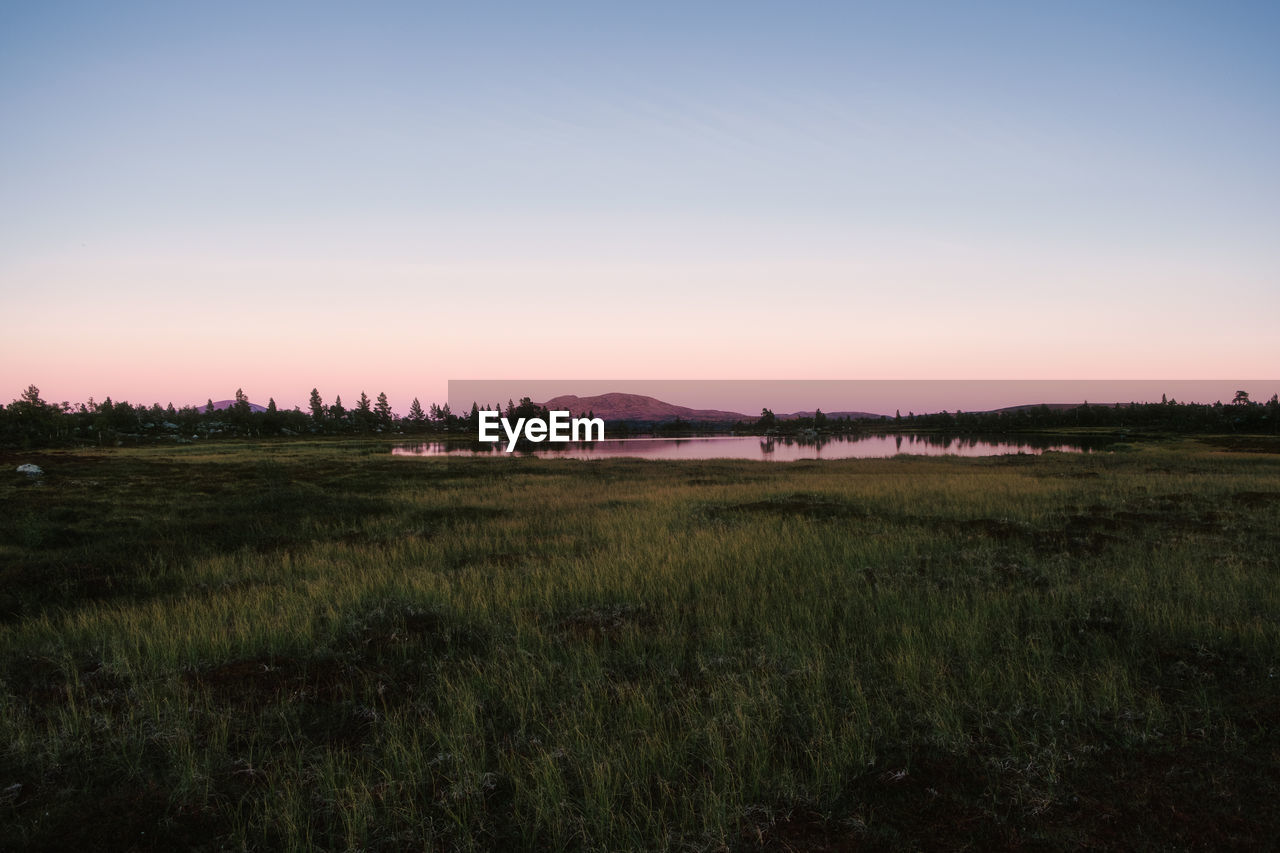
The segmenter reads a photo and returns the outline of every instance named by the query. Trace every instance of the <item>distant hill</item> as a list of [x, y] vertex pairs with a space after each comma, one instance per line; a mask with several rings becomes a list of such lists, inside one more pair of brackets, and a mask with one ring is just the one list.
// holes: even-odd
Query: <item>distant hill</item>
[[[649, 396], [624, 393], [609, 393], [595, 396], [581, 397], [574, 395], [561, 395], [541, 404], [549, 409], [569, 410], [574, 417], [591, 412], [606, 420], [653, 422], [671, 421], [677, 418], [691, 422], [718, 422], [755, 421], [760, 414], [745, 414], [740, 412], [708, 409], [695, 409], [665, 402]], [[824, 412], [828, 418], [879, 418], [877, 414], [853, 411]], [[813, 416], [813, 411], [775, 415], [781, 421]]]
[[[235, 399], [226, 399], [224, 400], [214, 401], [213, 405], [216, 410], [227, 410], [235, 404]], [[263, 412], [267, 411], [266, 407], [256, 404], [250, 403], [250, 409], [254, 412]], [[195, 404], [197, 409], [203, 411], [207, 404]]]
[[[739, 412], [709, 409], [697, 409], [673, 404], [645, 395], [615, 392], [592, 396], [560, 395], [540, 404], [550, 410], [568, 410], [574, 417], [591, 413], [608, 421], [627, 421], [649, 423], [660, 423], [680, 419], [690, 422], [723, 423], [742, 421], [755, 422], [759, 417], [759, 413], [749, 415]], [[967, 414], [996, 414], [1038, 410], [1043, 406], [1054, 412], [1068, 411], [1081, 407], [1079, 403], [1038, 403], [1012, 406], [989, 410], [972, 411]], [[823, 414], [829, 419], [877, 419], [890, 416], [862, 411], [830, 411]], [[814, 410], [774, 414], [780, 422], [815, 416]], [[1091, 407], [1110, 408], [1112, 404], [1091, 404]], [[214, 404], [222, 409], [228, 401]]]
[[592, 412], [597, 417], [610, 421], [663, 422], [679, 419], [692, 422], [733, 422], [755, 418], [738, 412], [706, 409], [697, 409], [671, 404], [648, 396], [623, 393], [609, 393], [600, 395], [584, 397], [573, 395], [564, 395], [553, 398], [540, 405], [552, 410], [568, 410], [574, 417]]
[[[1051, 411], [1058, 412], [1072, 410], [1079, 408], [1084, 404], [1070, 403], [1047, 403], [1043, 404], [1031, 404], [1012, 406], [981, 412], [979, 414], [1008, 413], [1036, 410], [1045, 407]], [[1089, 403], [1091, 408], [1105, 407], [1110, 408], [1114, 404], [1108, 403]]]
[[[857, 411], [836, 411], [832, 412], [823, 412], [824, 416], [830, 419], [835, 419], [848, 418], [852, 420], [863, 419], [876, 419], [882, 417], [880, 414]], [[783, 414], [774, 414], [778, 420], [793, 420], [804, 417], [813, 417], [816, 411], [800, 411], [798, 412]]]

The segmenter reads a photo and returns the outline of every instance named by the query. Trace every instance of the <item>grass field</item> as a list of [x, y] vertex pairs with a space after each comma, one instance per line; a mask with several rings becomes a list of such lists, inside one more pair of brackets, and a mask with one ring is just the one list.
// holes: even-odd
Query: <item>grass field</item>
[[[387, 443], [274, 443], [3, 454], [0, 463], [0, 849], [708, 850], [1260, 848], [1280, 836], [1280, 454], [1267, 442], [1244, 453], [1190, 440], [1143, 443], [1109, 454], [770, 463], [391, 458]], [[38, 481], [13, 471], [24, 461], [45, 468]]]

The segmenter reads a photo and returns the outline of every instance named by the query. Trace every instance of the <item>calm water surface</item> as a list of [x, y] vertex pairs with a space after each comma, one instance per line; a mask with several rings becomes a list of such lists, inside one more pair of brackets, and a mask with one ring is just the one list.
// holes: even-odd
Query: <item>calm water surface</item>
[[[1050, 437], [996, 438], [897, 434], [874, 436], [776, 437], [754, 436], [728, 436], [677, 438], [640, 437], [548, 445], [528, 445], [528, 450], [517, 448], [516, 454], [549, 458], [590, 459], [629, 457], [662, 460], [685, 459], [742, 459], [788, 461], [792, 460], [890, 457], [898, 454], [984, 456], [1018, 453], [1038, 454], [1048, 450], [1063, 452], [1087, 452], [1093, 448], [1078, 442], [1068, 442]], [[398, 445], [392, 454], [424, 456], [505, 456], [505, 444], [428, 442]]]

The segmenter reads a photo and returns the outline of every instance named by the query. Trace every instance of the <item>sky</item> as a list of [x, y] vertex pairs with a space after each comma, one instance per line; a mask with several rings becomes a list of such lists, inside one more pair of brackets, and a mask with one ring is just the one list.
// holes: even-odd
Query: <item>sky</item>
[[1280, 5], [1242, 2], [904, 3], [65, 3], [0, 3], [0, 400], [36, 383], [46, 400], [199, 403], [245, 391], [253, 401], [304, 406], [313, 386], [328, 400], [386, 391], [396, 409], [446, 398], [448, 379], [1199, 379], [1280, 375], [1280, 97]]

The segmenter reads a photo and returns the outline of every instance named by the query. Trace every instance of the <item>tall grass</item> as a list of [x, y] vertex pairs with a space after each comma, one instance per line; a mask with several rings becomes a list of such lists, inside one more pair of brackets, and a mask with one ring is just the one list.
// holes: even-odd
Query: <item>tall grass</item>
[[[7, 479], [1, 537], [9, 589], [0, 637], [1, 847], [38, 849], [92, 841], [97, 848], [404, 849], [711, 849], [853, 843], [887, 846], [1213, 844], [1217, 825], [1246, 841], [1271, 837], [1277, 778], [1250, 757], [1278, 747], [1280, 458], [1212, 453], [1193, 444], [1148, 446], [1129, 453], [979, 459], [909, 458], [800, 463], [392, 459], [363, 445], [257, 445], [47, 454], [42, 485]], [[1120, 830], [1087, 804], [1118, 776], [1208, 823], [1193, 829], [1119, 805]], [[1218, 781], [1178, 780], [1204, 762], [1213, 753]]]

